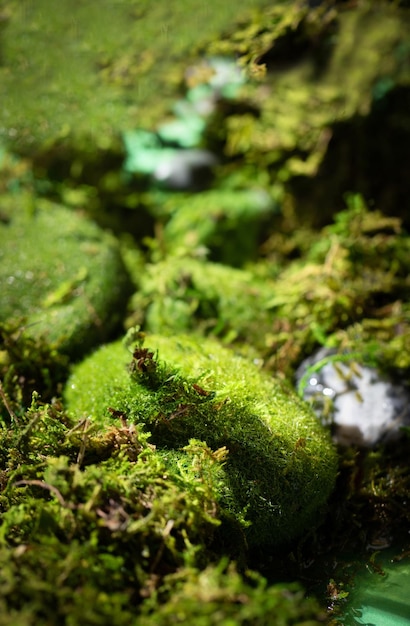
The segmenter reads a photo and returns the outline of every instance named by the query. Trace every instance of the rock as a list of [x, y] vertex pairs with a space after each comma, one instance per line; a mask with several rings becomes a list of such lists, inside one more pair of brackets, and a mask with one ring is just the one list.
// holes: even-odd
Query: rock
[[120, 342], [104, 346], [76, 367], [66, 385], [65, 397], [70, 414], [75, 418], [91, 418], [97, 428], [112, 424], [112, 415], [120, 415], [139, 430], [151, 431], [151, 442], [158, 450], [181, 451], [193, 439], [205, 442], [214, 451], [228, 450], [219, 490], [219, 503], [223, 516], [241, 523], [249, 545], [271, 545], [286, 544], [308, 529], [320, 519], [320, 511], [333, 487], [336, 474], [336, 456], [328, 435], [308, 407], [289, 389], [264, 374], [252, 363], [235, 355], [212, 340], [179, 335], [172, 338], [151, 335], [143, 347], [140, 341], [132, 353]]
[[394, 383], [382, 376], [376, 369], [357, 363], [352, 354], [351, 359], [323, 347], [311, 357], [305, 360], [297, 370], [296, 377], [303, 393], [303, 397], [312, 404], [317, 415], [322, 419], [326, 419], [326, 415], [330, 415], [334, 429], [335, 440], [342, 445], [356, 445], [370, 447], [399, 438], [401, 426], [410, 425], [410, 394], [403, 386]]
[[186, 149], [176, 150], [166, 158], [161, 159], [153, 174], [153, 179], [168, 189], [196, 191], [208, 187], [212, 179], [212, 169], [218, 164], [218, 158], [208, 150], [194, 149]]

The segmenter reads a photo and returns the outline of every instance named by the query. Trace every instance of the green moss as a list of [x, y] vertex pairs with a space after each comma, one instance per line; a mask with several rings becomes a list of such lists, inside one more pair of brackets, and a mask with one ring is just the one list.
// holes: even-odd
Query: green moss
[[280, 616], [285, 625], [304, 618], [314, 625], [322, 620], [316, 602], [306, 599], [297, 585], [269, 587], [265, 579], [251, 571], [241, 575], [225, 561], [216, 566], [210, 562], [218, 545], [213, 540], [220, 525], [219, 490], [224, 482], [223, 467], [226, 450], [212, 451], [206, 444], [193, 440], [181, 451], [155, 448], [141, 431], [121, 418], [102, 428], [96, 428], [88, 421], [73, 423], [58, 404], [43, 406], [35, 400], [20, 421], [0, 430], [0, 625], [5, 626], [45, 626], [49, 624], [94, 624], [167, 623], [173, 611], [186, 623], [198, 619], [210, 626], [219, 618], [234, 624], [265, 624], [268, 616]]
[[271, 285], [257, 279], [251, 272], [228, 267], [223, 265], [184, 257], [172, 257], [162, 262], [147, 265], [141, 277], [138, 291], [130, 302], [130, 318], [128, 322], [142, 324], [150, 332], [163, 333], [193, 331], [216, 335], [226, 342], [237, 340], [250, 346], [258, 343], [265, 328], [265, 333], [270, 323], [270, 315], [266, 306], [271, 296]]
[[[34, 4], [28, 0], [6, 0], [2, 5], [2, 44], [1, 89], [3, 105], [1, 113], [2, 138], [23, 150], [57, 141], [68, 146], [74, 136], [85, 136], [103, 150], [114, 143], [120, 130], [150, 125], [163, 117], [177, 93], [186, 62], [198, 40], [215, 37], [232, 22], [232, 11], [237, 9], [236, 2], [227, 2], [222, 6], [215, 0], [203, 6], [191, 0], [174, 0], [170, 3], [127, 0], [113, 3], [109, 0], [102, 0], [97, 7], [86, 3], [73, 6], [68, 0], [60, 1], [58, 14], [50, 14], [48, 0], [40, 0]], [[265, 2], [261, 0], [244, 0], [241, 5], [243, 11]]]
[[163, 245], [168, 254], [178, 254], [195, 251], [199, 253], [209, 252], [212, 259], [232, 266], [242, 266], [247, 261], [256, 259], [259, 244], [265, 233], [266, 227], [276, 210], [275, 202], [263, 186], [254, 186], [252, 181], [243, 180], [244, 187], [222, 188], [207, 191], [194, 195], [178, 194], [170, 198], [161, 209], [162, 213], [170, 216], [163, 230]]
[[98, 341], [103, 341], [119, 323], [122, 308], [129, 291], [128, 280], [119, 251], [118, 245], [112, 237], [84, 218], [59, 206], [36, 200], [36, 207], [29, 211], [17, 205], [22, 196], [17, 195], [6, 198], [10, 211], [5, 223], [0, 224], [0, 235], [2, 242], [0, 253], [0, 279], [2, 286], [2, 297], [0, 305], [0, 320], [9, 322], [20, 321], [23, 333], [35, 338], [43, 338], [47, 343], [72, 356], [81, 354]]
[[[219, 491], [219, 502], [222, 508], [250, 525], [245, 531], [249, 543], [278, 545], [290, 541], [313, 524], [334, 483], [336, 468], [335, 456], [327, 435], [304, 403], [299, 401], [291, 391], [261, 373], [253, 364], [234, 355], [214, 341], [178, 336], [173, 339], [151, 335], [146, 348], [135, 348], [130, 374], [125, 367], [130, 358], [121, 341], [104, 347], [76, 367], [66, 386], [66, 397], [71, 413], [79, 418], [89, 417], [102, 428], [110, 420], [109, 411], [123, 415], [134, 424], [140, 424], [152, 434], [152, 442], [161, 449], [182, 449], [192, 437], [205, 442], [213, 450], [226, 447], [228, 451], [223, 485]], [[159, 363], [153, 358], [155, 350], [159, 351]]]
[[[240, 99], [246, 106], [246, 111], [217, 112], [209, 130], [211, 137], [217, 137], [227, 155], [269, 171], [274, 182], [283, 184], [288, 194], [288, 201], [309, 224], [324, 224], [336, 209], [342, 209], [342, 194], [348, 190], [358, 191], [375, 200], [379, 206], [394, 215], [400, 214], [407, 220], [405, 208], [409, 189], [401, 174], [401, 163], [408, 160], [409, 47], [408, 42], [409, 10], [381, 1], [376, 3], [358, 2], [346, 9], [345, 3], [332, 3], [331, 10], [326, 2], [316, 9], [309, 9], [306, 3], [276, 3], [260, 11], [255, 11], [251, 20], [238, 21], [237, 27], [220, 40], [211, 42], [206, 52], [212, 54], [222, 53], [238, 55], [254, 80], [250, 80], [242, 87]], [[393, 155], [390, 145], [396, 146]]]
[[[387, 217], [377, 210], [370, 211], [359, 194], [347, 197], [348, 208], [338, 214], [334, 224], [326, 227], [314, 235], [310, 234], [310, 249], [304, 252], [302, 258], [288, 263], [280, 274], [274, 269], [275, 280], [272, 286], [272, 298], [265, 304], [272, 314], [272, 326], [265, 338], [264, 354], [268, 368], [291, 374], [294, 366], [318, 344], [338, 345], [344, 330], [351, 326], [351, 336], [355, 335], [357, 346], [348, 344], [355, 351], [359, 345], [363, 349], [363, 335], [359, 328], [369, 328], [366, 332], [368, 338], [378, 327], [381, 333], [372, 335], [375, 343], [384, 344], [384, 354], [389, 353], [390, 364], [406, 361], [405, 354], [408, 337], [408, 323], [402, 305], [409, 297], [410, 241], [398, 218]], [[262, 264], [269, 277], [269, 262]], [[386, 342], [386, 330], [389, 326], [391, 329]], [[386, 366], [386, 361], [382, 357], [381, 362]], [[393, 318], [399, 323], [394, 326]]]
[[[302, 624], [306, 626], [313, 626], [322, 622], [324, 617], [313, 599], [307, 600], [296, 584], [268, 586], [265, 580], [251, 572], [244, 579], [232, 566], [228, 567], [223, 562], [216, 566], [209, 567], [201, 571], [183, 571], [176, 576], [166, 579], [164, 586], [169, 598], [158, 610], [153, 603], [147, 602], [143, 609], [144, 613], [139, 622], [140, 626], [165, 626], [171, 622], [177, 624], [187, 624], [191, 620], [200, 626], [237, 626], [241, 625], [268, 626], [274, 623], [283, 626], [294, 624]], [[154, 610], [149, 614], [149, 607]]]
[[[186, 455], [186, 463], [192, 463], [198, 472], [194, 480], [174, 454], [174, 462], [170, 465], [170, 455], [163, 458], [134, 433], [118, 430], [117, 452], [109, 459], [82, 469], [66, 457], [50, 457], [29, 467], [21, 466], [13, 471], [0, 503], [2, 523], [0, 537], [1, 588], [0, 592], [1, 624], [12, 624], [14, 613], [27, 618], [29, 624], [48, 623], [90, 624], [127, 623], [136, 613], [144, 597], [153, 592], [165, 574], [176, 571], [179, 567], [200, 565], [217, 523], [210, 467], [212, 459], [200, 460], [204, 448], [196, 446], [196, 451]], [[128, 454], [133, 446], [135, 454]]]

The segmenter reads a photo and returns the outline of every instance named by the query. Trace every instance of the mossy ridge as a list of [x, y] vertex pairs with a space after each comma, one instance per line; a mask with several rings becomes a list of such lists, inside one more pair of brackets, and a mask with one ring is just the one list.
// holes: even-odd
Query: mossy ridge
[[30, 336], [43, 339], [50, 345], [71, 356], [78, 356], [98, 341], [106, 339], [112, 329], [120, 322], [121, 309], [129, 292], [129, 280], [120, 254], [119, 247], [114, 238], [83, 217], [60, 206], [38, 199], [30, 212], [15, 210], [8, 221], [0, 226], [0, 234], [3, 241], [0, 253], [0, 271], [3, 288], [0, 310], [0, 320], [8, 322], [24, 318], [25, 332]]
[[[278, 545], [289, 541], [309, 526], [333, 487], [336, 469], [336, 458], [328, 437], [312, 413], [287, 389], [262, 374], [252, 363], [237, 357], [214, 341], [184, 336], [173, 338], [150, 336], [145, 349], [136, 348], [134, 363], [137, 380], [127, 372], [126, 364], [130, 357], [120, 342], [103, 347], [75, 368], [66, 388], [66, 397], [71, 414], [78, 416], [89, 416], [102, 426], [107, 423], [107, 408], [111, 407], [134, 423], [144, 424], [152, 434], [152, 441], [160, 448], [181, 449], [192, 438], [205, 441], [213, 449], [228, 448], [228, 457], [224, 469], [226, 477], [224, 487], [220, 492], [220, 504], [251, 523], [246, 532], [249, 543]], [[153, 355], [157, 350], [160, 358], [158, 367]]]

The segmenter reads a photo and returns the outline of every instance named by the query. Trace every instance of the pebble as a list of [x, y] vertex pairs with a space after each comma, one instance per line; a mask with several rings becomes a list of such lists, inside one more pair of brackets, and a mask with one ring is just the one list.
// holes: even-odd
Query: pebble
[[[296, 379], [304, 399], [311, 403], [316, 414], [325, 422], [330, 420], [333, 428], [335, 441], [343, 446], [354, 445], [371, 448], [398, 439], [402, 433], [401, 428], [410, 424], [410, 393], [403, 385], [394, 383], [382, 375], [375, 369], [356, 362], [353, 356], [349, 361], [344, 354], [342, 360], [338, 360], [336, 352], [322, 347], [312, 356], [302, 362], [296, 373]], [[323, 360], [323, 366], [317, 366]]]

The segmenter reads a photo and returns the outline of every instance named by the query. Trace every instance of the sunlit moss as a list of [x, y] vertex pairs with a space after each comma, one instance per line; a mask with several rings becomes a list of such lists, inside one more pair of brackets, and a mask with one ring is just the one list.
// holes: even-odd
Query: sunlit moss
[[[224, 482], [219, 491], [219, 504], [233, 516], [245, 517], [247, 541], [252, 544], [279, 544], [288, 542], [312, 524], [333, 486], [336, 471], [334, 454], [327, 435], [305, 405], [289, 390], [261, 373], [253, 364], [234, 355], [214, 341], [178, 336], [171, 338], [150, 336], [145, 347], [135, 347], [133, 360], [120, 341], [102, 348], [75, 368], [66, 386], [66, 396], [71, 414], [79, 418], [89, 417], [103, 428], [111, 419], [110, 414], [122, 415], [128, 420], [152, 433], [152, 442], [161, 449], [182, 449], [192, 437], [207, 443], [212, 450], [226, 447], [228, 451]], [[131, 374], [125, 365], [132, 359]], [[159, 361], [153, 356], [158, 349]]]
[[271, 296], [272, 285], [256, 278], [252, 272], [228, 267], [224, 265], [182, 256], [168, 258], [162, 262], [148, 265], [141, 277], [139, 288], [130, 303], [130, 321], [136, 323], [144, 323], [144, 328], [152, 332], [167, 333], [193, 331], [216, 335], [226, 342], [239, 341], [250, 346], [257, 344], [269, 327], [270, 315], [267, 304]]

